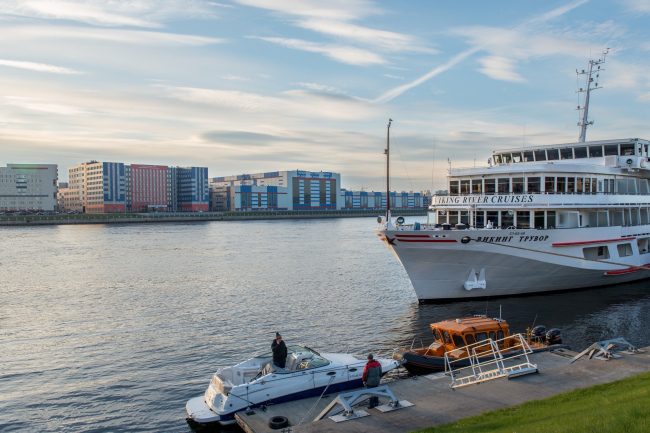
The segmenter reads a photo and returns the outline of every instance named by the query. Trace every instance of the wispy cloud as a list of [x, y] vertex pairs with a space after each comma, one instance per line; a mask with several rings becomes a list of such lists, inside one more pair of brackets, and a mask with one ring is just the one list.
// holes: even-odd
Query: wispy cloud
[[99, 40], [114, 42], [154, 46], [200, 46], [227, 42], [225, 39], [152, 31], [93, 28], [49, 26], [13, 26], [4, 28], [0, 35], [0, 41], [13, 42], [20, 40], [35, 40], [42, 39], [46, 40], [61, 39]]
[[622, 3], [627, 6], [628, 10], [638, 13], [646, 14], [650, 14], [650, 1], [646, 0], [622, 0]]
[[413, 36], [389, 31], [374, 29], [352, 24], [347, 22], [313, 19], [296, 21], [298, 26], [307, 29], [332, 36], [365, 46], [370, 46], [382, 51], [393, 52], [399, 52], [408, 51], [435, 54], [439, 51], [431, 48], [430, 48]]
[[367, 50], [351, 46], [346, 46], [322, 43], [308, 41], [297, 39], [293, 39], [274, 37], [256, 37], [259, 39], [293, 49], [323, 54], [332, 59], [343, 63], [360, 66], [379, 65], [387, 63], [385, 59], [377, 54]]
[[31, 0], [20, 1], [5, 0], [0, 3], [0, 16], [21, 17], [26, 17], [53, 20], [71, 20], [99, 26], [129, 26], [155, 28], [163, 26], [160, 22], [172, 18], [215, 18], [214, 12], [208, 3], [198, 0], [123, 0], [119, 1], [101, 0]]
[[330, 92], [335, 93], [344, 94], [346, 92], [338, 88], [315, 83], [296, 82], [290, 84], [296, 85], [313, 90]]
[[368, 15], [381, 13], [381, 9], [376, 6], [373, 2], [364, 0], [329, 0], [325, 2], [318, 0], [276, 0], [272, 1], [264, 0], [234, 0], [240, 4], [280, 12], [286, 14], [325, 19], [346, 20], [353, 20]]
[[390, 78], [403, 80], [404, 78], [404, 77], [392, 75], [390, 74], [384, 74], [384, 76]]
[[33, 98], [23, 97], [5, 97], [5, 104], [21, 108], [28, 110], [52, 114], [69, 115], [67, 116], [89, 114], [85, 111], [76, 107], [55, 103], [48, 101], [41, 101]]
[[244, 77], [233, 75], [226, 75], [221, 77], [223, 79], [237, 81], [248, 81], [249, 79]]
[[23, 61], [0, 59], [0, 65], [5, 66], [42, 72], [54, 73], [59, 74], [83, 74], [84, 72], [74, 70], [69, 68], [47, 64]]
[[513, 70], [515, 64], [514, 60], [505, 57], [497, 56], [489, 56], [481, 59], [478, 61], [484, 66], [479, 71], [491, 78], [502, 81], [517, 82], [525, 82], [526, 80]]
[[637, 101], [643, 102], [650, 103], [650, 92], [646, 92], [648, 93], [643, 94], [637, 98]]

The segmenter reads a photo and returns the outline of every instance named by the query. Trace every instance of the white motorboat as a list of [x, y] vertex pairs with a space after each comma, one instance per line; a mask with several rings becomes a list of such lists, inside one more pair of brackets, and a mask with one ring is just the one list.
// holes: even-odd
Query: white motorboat
[[[257, 356], [231, 367], [219, 369], [213, 376], [205, 393], [189, 400], [186, 407], [190, 419], [201, 424], [218, 422], [225, 425], [235, 423], [234, 414], [239, 411], [325, 394], [335, 393], [363, 386], [362, 375], [366, 360], [365, 356], [346, 354], [321, 354], [306, 346], [289, 346], [286, 367], [282, 370], [272, 364], [272, 353]], [[376, 358], [382, 366], [382, 375], [399, 366], [401, 361], [383, 358]]]

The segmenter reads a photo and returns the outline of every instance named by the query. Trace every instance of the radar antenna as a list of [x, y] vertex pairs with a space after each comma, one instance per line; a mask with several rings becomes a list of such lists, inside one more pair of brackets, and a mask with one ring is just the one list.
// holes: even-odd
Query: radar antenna
[[[579, 142], [585, 142], [586, 136], [586, 130], [589, 125], [593, 125], [594, 121], [588, 121], [588, 110], [590, 98], [590, 91], [602, 88], [598, 83], [599, 73], [604, 70], [599, 66], [605, 62], [605, 58], [609, 51], [608, 47], [603, 54], [601, 59], [589, 61], [589, 67], [588, 71], [583, 70], [581, 71], [576, 70], [577, 75], [585, 75], [586, 83], [586, 88], [581, 88], [575, 93], [585, 93], [584, 102], [582, 107], [578, 106], [576, 111], [582, 111], [582, 120], [577, 124], [580, 128]], [[593, 76], [595, 73], [595, 81]]]

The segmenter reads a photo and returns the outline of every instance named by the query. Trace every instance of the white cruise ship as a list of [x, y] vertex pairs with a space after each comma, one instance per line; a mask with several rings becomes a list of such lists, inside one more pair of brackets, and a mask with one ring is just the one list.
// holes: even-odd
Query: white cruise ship
[[[580, 142], [494, 151], [487, 167], [450, 169], [448, 173], [448, 196], [434, 196], [426, 224], [405, 225], [391, 220], [389, 207], [387, 217], [380, 217], [380, 227], [375, 231], [382, 241], [402, 263], [420, 301], [500, 296], [593, 287], [631, 281], [650, 277], [650, 168], [649, 141], [636, 138], [586, 142], [587, 112], [589, 91], [596, 89], [587, 84], [581, 124]], [[592, 68], [603, 61], [591, 61], [587, 79], [591, 79]]]

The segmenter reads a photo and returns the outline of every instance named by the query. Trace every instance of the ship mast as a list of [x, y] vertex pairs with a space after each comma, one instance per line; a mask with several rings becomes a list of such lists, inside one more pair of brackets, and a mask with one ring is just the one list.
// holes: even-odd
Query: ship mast
[[389, 163], [389, 144], [390, 146], [389, 138], [390, 128], [392, 120], [390, 118], [387, 127], [387, 145], [384, 153], [386, 156], [386, 169], [387, 191], [387, 201], [386, 220], [389, 224], [390, 220], [390, 186]]
[[[600, 71], [602, 71], [600, 65], [605, 63], [605, 58], [609, 51], [609, 47], [603, 54], [602, 59], [589, 61], [589, 71], [584, 70], [580, 71], [576, 70], [577, 75], [586, 75], [586, 88], [581, 88], [575, 93], [585, 93], [585, 95], [583, 107], [578, 106], [576, 111], [582, 111], [582, 120], [577, 124], [580, 128], [579, 142], [585, 142], [586, 136], [586, 131], [588, 126], [593, 124], [595, 122], [588, 120], [588, 112], [590, 96], [590, 91], [602, 88], [602, 86], [598, 86], [598, 79]], [[592, 74], [596, 74], [595, 81]], [[592, 87], [592, 83], [595, 83], [594, 87]]]

